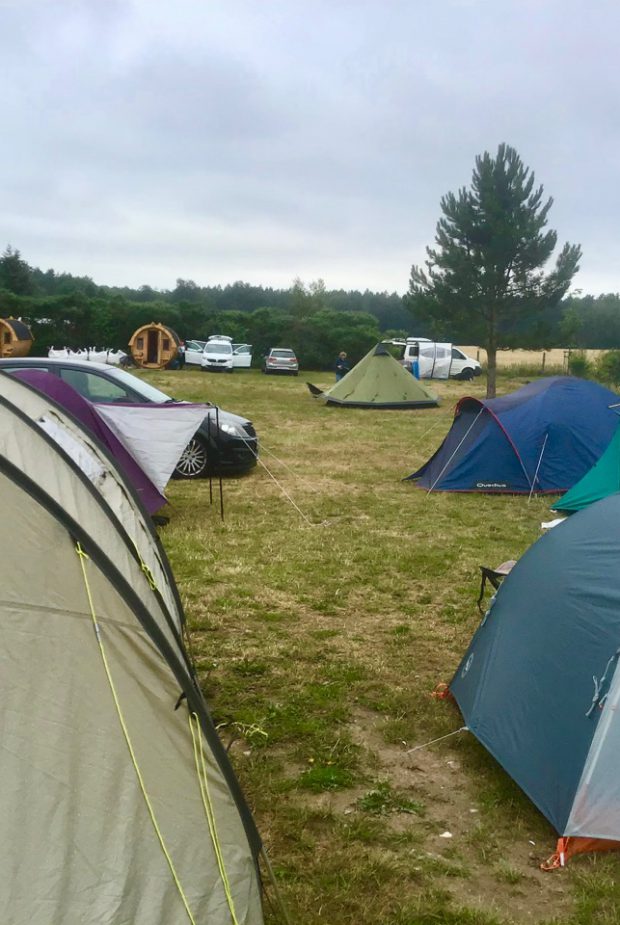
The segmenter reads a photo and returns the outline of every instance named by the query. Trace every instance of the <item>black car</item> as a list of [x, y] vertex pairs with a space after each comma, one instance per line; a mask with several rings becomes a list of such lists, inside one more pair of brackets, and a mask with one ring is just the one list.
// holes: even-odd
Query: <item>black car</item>
[[[244, 418], [213, 406], [208, 412], [202, 424], [186, 448], [174, 472], [174, 477], [188, 479], [198, 478], [213, 474], [239, 474], [256, 466], [258, 454], [258, 440], [252, 423]], [[0, 371], [10, 372], [21, 369], [32, 369], [52, 373], [66, 382], [87, 400], [97, 403], [168, 403], [177, 401], [135, 375], [114, 366], [83, 360], [20, 357], [0, 359]]]

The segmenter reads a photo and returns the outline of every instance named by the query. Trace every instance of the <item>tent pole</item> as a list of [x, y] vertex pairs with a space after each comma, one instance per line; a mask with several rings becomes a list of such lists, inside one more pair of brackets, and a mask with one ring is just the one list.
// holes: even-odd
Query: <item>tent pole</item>
[[528, 499], [528, 503], [530, 502], [533, 494], [539, 470], [546, 445], [548, 437], [548, 433], [547, 431], [543, 444], [537, 466], [535, 471], [533, 480], [532, 481], [530, 493]]
[[[209, 491], [210, 505], [214, 504], [213, 503], [213, 483], [211, 469], [209, 472]], [[209, 444], [211, 444], [211, 419], [210, 414], [207, 419], [207, 424], [209, 440]]]
[[478, 414], [457, 446], [433, 483], [426, 494], [430, 494], [439, 480], [442, 476], [465, 440], [478, 419], [485, 409], [483, 405]]
[[278, 887], [274, 872], [271, 863], [264, 846], [262, 843], [260, 853], [268, 875], [268, 878], [273, 889], [275, 900], [285, 925], [292, 925], [292, 923]]
[[[224, 508], [223, 489], [223, 485], [221, 469], [221, 464], [219, 470], [219, 484], [220, 506], [220, 510], [221, 520], [224, 521]], [[219, 414], [219, 406], [216, 406], [216, 423], [218, 439], [218, 446], [219, 444], [220, 435]]]

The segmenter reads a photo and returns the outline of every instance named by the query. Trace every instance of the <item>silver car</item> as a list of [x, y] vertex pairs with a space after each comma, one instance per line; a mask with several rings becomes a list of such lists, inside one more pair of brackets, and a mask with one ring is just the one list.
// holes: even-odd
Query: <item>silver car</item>
[[266, 374], [274, 373], [288, 373], [292, 375], [298, 376], [299, 366], [297, 358], [293, 350], [289, 348], [272, 348], [264, 359], [262, 371]]

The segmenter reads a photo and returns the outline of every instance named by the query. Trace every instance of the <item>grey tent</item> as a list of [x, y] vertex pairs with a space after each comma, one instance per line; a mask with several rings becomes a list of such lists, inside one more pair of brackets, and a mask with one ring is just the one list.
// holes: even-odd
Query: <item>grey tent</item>
[[580, 511], [542, 537], [525, 554], [502, 583], [495, 600], [475, 634], [449, 687], [470, 729], [541, 810], [562, 837], [550, 866], [555, 866], [577, 851], [620, 847], [620, 777], [617, 772], [620, 741], [620, 571], [617, 564], [620, 557], [620, 494], [615, 494]]
[[94, 440], [82, 440], [74, 421], [24, 384], [0, 376], [0, 547], [2, 554], [0, 609], [0, 813], [3, 835], [0, 845], [0, 905], [3, 922], [36, 925], [87, 922], [99, 925], [166, 925], [209, 923], [259, 925], [262, 921], [258, 868], [261, 840], [204, 702], [182, 640], [183, 614], [167, 561], [130, 486]]
[[[92, 483], [98, 494], [101, 503], [106, 505], [109, 518], [115, 522], [116, 530], [104, 533], [100, 539], [108, 556], [117, 553], [118, 534], [124, 537], [128, 551], [138, 555], [139, 559], [150, 572], [164, 600], [170, 619], [181, 633], [183, 618], [183, 610], [167, 560], [151, 521], [129, 479], [120, 469], [108, 450], [68, 411], [54, 400], [20, 378], [0, 371], [0, 396], [20, 410], [23, 416], [34, 422], [57, 444], [59, 449], [64, 450]], [[65, 507], [73, 504], [72, 495], [65, 498]], [[11, 436], [7, 432], [3, 437], [5, 443]], [[47, 472], [45, 477], [50, 478], [54, 472]], [[74, 510], [73, 515], [79, 518], [79, 511]]]
[[328, 404], [350, 407], [388, 409], [404, 409], [430, 407], [440, 404], [438, 397], [395, 360], [384, 344], [379, 343], [369, 351], [363, 359], [329, 390], [323, 391], [308, 382], [308, 387], [312, 395]]

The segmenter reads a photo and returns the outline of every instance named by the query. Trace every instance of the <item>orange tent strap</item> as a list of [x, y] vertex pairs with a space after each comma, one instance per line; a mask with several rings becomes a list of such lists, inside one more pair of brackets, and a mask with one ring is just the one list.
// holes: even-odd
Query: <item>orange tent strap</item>
[[589, 838], [575, 837], [563, 837], [558, 840], [555, 853], [540, 865], [541, 870], [548, 871], [554, 870], [564, 866], [568, 859], [578, 854], [599, 851], [620, 850], [620, 841], [614, 840]]
[[445, 700], [449, 700], [454, 701], [454, 697], [452, 693], [449, 688], [448, 684], [444, 682], [439, 682], [436, 686], [432, 692], [431, 691], [431, 696], [436, 699]]

